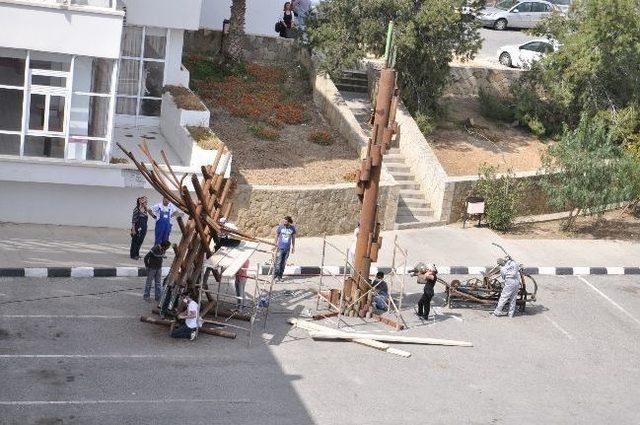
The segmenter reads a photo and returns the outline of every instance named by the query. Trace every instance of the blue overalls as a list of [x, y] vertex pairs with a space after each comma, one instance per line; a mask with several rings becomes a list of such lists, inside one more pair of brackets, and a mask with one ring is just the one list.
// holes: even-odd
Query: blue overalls
[[154, 245], [158, 245], [163, 242], [168, 241], [172, 226], [171, 221], [171, 210], [167, 206], [165, 211], [164, 207], [160, 209], [159, 214], [156, 221], [155, 230], [155, 240]]

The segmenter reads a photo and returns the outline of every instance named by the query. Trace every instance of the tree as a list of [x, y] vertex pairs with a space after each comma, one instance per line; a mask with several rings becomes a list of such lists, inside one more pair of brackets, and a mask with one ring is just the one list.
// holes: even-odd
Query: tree
[[243, 56], [245, 29], [246, 0], [233, 0], [231, 6], [231, 13], [229, 25], [229, 33], [224, 37], [222, 52], [226, 61], [233, 63], [239, 63], [243, 61]]
[[585, 114], [575, 130], [566, 130], [561, 140], [549, 147], [548, 155], [543, 160], [543, 170], [546, 174], [541, 181], [542, 187], [548, 195], [551, 205], [561, 209], [571, 211], [563, 226], [566, 230], [572, 227], [577, 216], [582, 213], [589, 215], [602, 213], [608, 205], [629, 200], [637, 196], [639, 173], [638, 162], [614, 141], [611, 131], [600, 122], [593, 121]]
[[514, 218], [521, 212], [525, 193], [529, 186], [526, 180], [517, 178], [511, 170], [499, 175], [496, 167], [484, 164], [479, 167], [479, 179], [473, 191], [482, 196], [485, 200], [485, 218], [486, 222], [490, 228], [501, 231], [507, 231], [512, 227]]
[[310, 45], [320, 56], [320, 68], [335, 77], [344, 69], [352, 68], [370, 53], [381, 57], [385, 50], [386, 33], [388, 22], [393, 19], [395, 26], [394, 41], [397, 51], [395, 67], [399, 74], [399, 81], [403, 99], [413, 113], [420, 111], [427, 112], [434, 109], [449, 76], [449, 63], [455, 56], [465, 59], [471, 59], [481, 44], [477, 23], [464, 17], [460, 12], [461, 7], [467, 4], [465, 0], [422, 1], [418, 0], [326, 0], [319, 4], [309, 22], [307, 30]]
[[[544, 125], [561, 133], [563, 128], [554, 121], [560, 116], [571, 128], [575, 128], [584, 114], [589, 116], [610, 114], [609, 121], [616, 122], [620, 112], [629, 107], [637, 109], [640, 104], [640, 0], [576, 0], [567, 15], [555, 14], [534, 30], [535, 34], [555, 41], [560, 46], [558, 50], [533, 66], [526, 76], [524, 81], [517, 84], [519, 89], [516, 100], [532, 94], [543, 104], [526, 99], [520, 102], [521, 115], [529, 114], [532, 119], [537, 119]], [[549, 103], [556, 112], [548, 113], [550, 107], [539, 107]], [[521, 91], [524, 86], [528, 93]]]

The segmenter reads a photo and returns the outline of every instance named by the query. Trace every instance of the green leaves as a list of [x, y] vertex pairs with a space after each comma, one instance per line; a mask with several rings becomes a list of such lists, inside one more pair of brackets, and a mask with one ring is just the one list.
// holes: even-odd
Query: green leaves
[[394, 43], [397, 49], [396, 65], [404, 102], [413, 113], [419, 111], [428, 112], [434, 109], [449, 76], [449, 63], [455, 55], [465, 58], [471, 58], [479, 48], [481, 42], [476, 23], [465, 19], [458, 11], [465, 2], [461, 0], [422, 1], [412, 0], [325, 0], [319, 4], [314, 15], [308, 23], [309, 44], [321, 58], [320, 68], [335, 77], [344, 69], [355, 67], [359, 60], [370, 54], [380, 57], [384, 53], [387, 26], [390, 19], [394, 19], [395, 27]]
[[514, 218], [521, 212], [522, 204], [524, 197], [524, 193], [529, 186], [525, 179], [517, 179], [510, 169], [505, 174], [498, 175], [497, 168], [486, 164], [482, 164], [479, 169], [479, 179], [475, 187], [474, 192], [485, 198], [485, 218], [486, 222], [490, 228], [500, 231], [508, 231], [512, 226]]

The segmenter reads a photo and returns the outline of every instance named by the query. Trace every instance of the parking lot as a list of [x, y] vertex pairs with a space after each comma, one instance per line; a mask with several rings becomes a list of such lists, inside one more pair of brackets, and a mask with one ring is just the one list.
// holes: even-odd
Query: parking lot
[[[294, 280], [277, 286], [273, 313], [264, 334], [259, 324], [251, 347], [247, 346], [247, 335], [241, 332], [234, 341], [202, 334], [196, 341], [170, 339], [165, 328], [139, 322], [139, 317], [151, 309], [140, 297], [141, 278], [63, 279], [0, 279], [0, 423], [5, 424], [214, 424], [352, 424], [412, 423], [460, 424], [565, 424], [640, 423], [637, 401], [640, 397], [640, 279], [636, 276], [536, 276], [539, 286], [538, 301], [514, 319], [491, 317], [488, 309], [443, 307], [442, 287], [436, 287], [435, 317], [424, 323], [412, 313], [421, 288], [411, 282], [404, 303], [409, 328], [404, 334], [471, 341], [474, 347], [396, 346], [413, 354], [407, 359], [347, 342], [312, 341], [304, 330], [290, 328], [285, 319], [315, 304], [313, 279]], [[393, 332], [379, 324], [366, 325], [356, 320], [352, 325], [354, 331]], [[334, 318], [324, 322], [334, 326]]]
[[509, 29], [500, 31], [484, 28], [479, 30], [483, 41], [482, 45], [476, 56], [476, 60], [480, 62], [486, 62], [498, 66], [503, 66], [498, 63], [497, 54], [499, 48], [506, 45], [521, 44], [534, 39], [540, 38], [526, 34], [523, 30]]

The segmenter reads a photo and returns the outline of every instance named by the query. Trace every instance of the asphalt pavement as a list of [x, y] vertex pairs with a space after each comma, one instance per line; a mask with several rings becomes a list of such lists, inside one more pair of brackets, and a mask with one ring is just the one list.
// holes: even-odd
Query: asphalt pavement
[[[421, 287], [410, 281], [402, 310], [410, 328], [401, 334], [472, 341], [474, 347], [396, 346], [413, 354], [406, 359], [347, 342], [313, 342], [303, 330], [290, 328], [285, 319], [315, 305], [316, 280], [294, 280], [276, 286], [274, 310], [264, 333], [260, 322], [251, 347], [247, 347], [248, 335], [240, 331], [235, 341], [204, 335], [193, 341], [169, 339], [165, 328], [139, 322], [138, 317], [150, 309], [140, 296], [141, 278], [69, 279], [0, 279], [0, 423], [5, 424], [248, 424], [412, 424], [416, 423], [505, 424], [565, 424], [640, 423], [637, 401], [640, 397], [640, 279], [632, 276], [538, 276], [538, 301], [513, 319], [491, 317], [487, 308], [444, 308], [442, 286], [437, 286], [430, 320], [424, 322], [413, 314]], [[354, 319], [350, 324], [353, 331], [393, 332], [388, 328]], [[335, 319], [326, 319], [324, 325], [335, 326]]]

